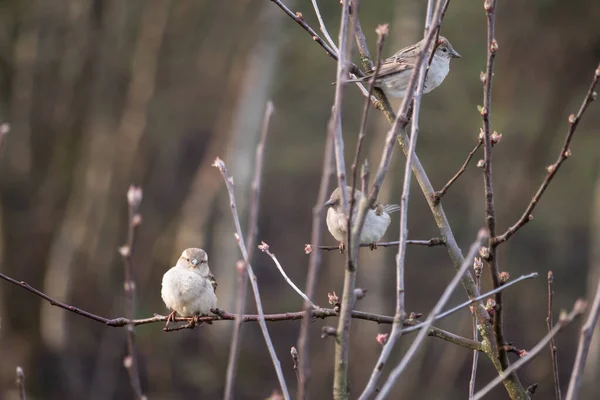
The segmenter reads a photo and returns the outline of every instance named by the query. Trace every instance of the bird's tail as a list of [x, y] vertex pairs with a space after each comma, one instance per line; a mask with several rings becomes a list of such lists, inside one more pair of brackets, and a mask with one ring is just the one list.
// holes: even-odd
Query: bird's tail
[[399, 211], [400, 211], [401, 208], [400, 205], [395, 204], [391, 204], [389, 205], [384, 205], [383, 207], [383, 211], [389, 214], [392, 213]]

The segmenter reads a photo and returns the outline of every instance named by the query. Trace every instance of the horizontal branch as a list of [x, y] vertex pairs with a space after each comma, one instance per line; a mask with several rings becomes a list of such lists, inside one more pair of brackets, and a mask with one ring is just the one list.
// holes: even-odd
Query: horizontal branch
[[[407, 240], [407, 244], [412, 245], [418, 245], [430, 247], [446, 245], [445, 244], [442, 238], [433, 238], [428, 240]], [[308, 245], [311, 249], [315, 249], [329, 251], [334, 250], [338, 250], [341, 248], [338, 246], [318, 246]], [[399, 241], [393, 241], [389, 242], [381, 242], [375, 243], [375, 247], [388, 247], [397, 246], [399, 243]], [[360, 244], [360, 247], [371, 247], [373, 244]]]

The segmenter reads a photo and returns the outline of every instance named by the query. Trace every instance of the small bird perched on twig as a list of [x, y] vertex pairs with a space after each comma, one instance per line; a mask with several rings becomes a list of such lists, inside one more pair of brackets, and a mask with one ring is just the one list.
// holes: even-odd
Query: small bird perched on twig
[[[401, 98], [405, 96], [410, 77], [415, 66], [420, 53], [425, 45], [425, 38], [415, 44], [405, 47], [390, 57], [383, 61], [375, 81], [375, 87], [384, 89], [386, 93], [392, 96]], [[436, 46], [423, 88], [423, 93], [428, 93], [439, 86], [442, 83], [449, 72], [450, 58], [461, 58], [460, 54], [454, 50], [449, 41], [445, 37], [440, 36]], [[373, 75], [374, 70], [369, 70], [365, 76], [348, 82], [369, 82]]]
[[[376, 242], [380, 240], [385, 233], [391, 222], [391, 218], [389, 214], [400, 210], [400, 205], [384, 205], [377, 203], [368, 210], [363, 228], [360, 237], [360, 244], [369, 244], [372, 250], [376, 248]], [[334, 190], [329, 199], [323, 206], [328, 207], [326, 221], [328, 229], [334, 238], [340, 242], [340, 252], [345, 248], [344, 242], [347, 240], [347, 229], [348, 225], [344, 213], [340, 188], [339, 187]], [[356, 189], [354, 197], [355, 205], [353, 209], [352, 220], [352, 225], [356, 218], [361, 200], [365, 197], [363, 193]], [[346, 186], [349, 202], [352, 196], [352, 187]]]
[[163, 275], [161, 296], [166, 306], [172, 311], [168, 316], [165, 328], [167, 328], [170, 321], [174, 321], [177, 314], [186, 317], [194, 316], [190, 324], [193, 328], [198, 321], [198, 316], [207, 315], [217, 307], [216, 289], [217, 285], [214, 275], [210, 272], [207, 253], [203, 250], [198, 248], [189, 248], [183, 251], [175, 266], [170, 269]]

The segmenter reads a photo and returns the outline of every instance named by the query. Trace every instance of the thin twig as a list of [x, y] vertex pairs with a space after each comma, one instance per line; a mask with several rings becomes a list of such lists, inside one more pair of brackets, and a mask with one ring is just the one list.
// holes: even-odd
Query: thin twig
[[[430, 313], [421, 330], [400, 362], [390, 373], [386, 381], [381, 388], [376, 399], [384, 399], [408, 364], [414, 356], [421, 345], [429, 328], [433, 323], [437, 315], [448, 300], [456, 287], [460, 282], [462, 276], [472, 264], [472, 261], [476, 255], [484, 241], [488, 239], [488, 232], [482, 229], [478, 234], [476, 240], [471, 246], [469, 251], [462, 265], [444, 291], [442, 295]], [[377, 363], [374, 373], [382, 368], [384, 364]], [[367, 399], [370, 394], [365, 391], [361, 396], [361, 398]], [[387, 343], [385, 347], [390, 346]], [[374, 390], [374, 386], [370, 390]]]
[[[552, 338], [549, 343], [551, 355], [553, 375], [555, 396], [555, 400], [560, 400], [561, 398], [558, 370], [557, 349], [555, 345], [554, 338]], [[548, 332], [552, 331], [553, 323], [553, 296], [554, 294], [552, 286], [554, 277], [552, 271], [548, 271], [547, 281], [548, 295], [548, 311], [546, 320]]]
[[[444, 318], [470, 305], [477, 303], [482, 300], [487, 298], [492, 295], [504, 290], [509, 287], [524, 280], [536, 278], [538, 277], [538, 273], [534, 272], [510, 281], [499, 287], [460, 304], [450, 309], [439, 314], [435, 320]], [[403, 333], [408, 333], [414, 330], [421, 329], [423, 328], [423, 324], [403, 329]]]
[[583, 102], [576, 115], [572, 114], [568, 117], [569, 127], [564, 142], [556, 162], [547, 167], [547, 174], [541, 185], [529, 204], [523, 214], [515, 224], [508, 228], [506, 232], [496, 237], [495, 241], [499, 244], [504, 242], [508, 239], [533, 218], [532, 213], [548, 186], [565, 160], [572, 155], [569, 147], [577, 127], [588, 106], [596, 97], [594, 90], [598, 82], [600, 75], [600, 63], [594, 73], [592, 81]]
[[479, 139], [477, 145], [469, 153], [466, 160], [458, 171], [444, 186], [441, 190], [434, 192], [433, 200], [436, 205], [446, 193], [448, 190], [458, 179], [466, 170], [467, 167], [474, 155], [484, 142]]
[[600, 281], [599, 281], [591, 309], [587, 318], [581, 329], [578, 347], [566, 397], [566, 400], [573, 400], [577, 399], [581, 385], [582, 379], [591, 341], [594, 333], [595, 327], [600, 317]]
[[[328, 186], [334, 172], [333, 163], [333, 138], [328, 134], [326, 141], [323, 160], [323, 168], [319, 190], [316, 202], [312, 210], [312, 225], [311, 242], [320, 245], [322, 238], [322, 228], [324, 216], [323, 209], [328, 193]], [[299, 360], [299, 368], [300, 380], [298, 390], [298, 399], [303, 400], [309, 397], [306, 388], [310, 377], [309, 362], [309, 334], [310, 318], [303, 318], [300, 330], [298, 342]], [[314, 294], [321, 262], [321, 252], [311, 252], [309, 260], [309, 265], [307, 275], [305, 292], [309, 300], [314, 298]], [[312, 303], [304, 301], [304, 310], [306, 316], [312, 307]]]
[[16, 366], [16, 384], [19, 397], [20, 400], [26, 400], [25, 381], [25, 375], [23, 370], [20, 366]]
[[573, 321], [575, 318], [584, 313], [587, 305], [586, 302], [580, 299], [576, 301], [572, 310], [568, 315], [562, 314], [557, 323], [550, 332], [527, 353], [517, 361], [510, 366], [481, 390], [474, 395], [474, 400], [479, 400], [516, 370], [530, 361], [540, 352], [544, 349], [549, 341], [563, 328]]
[[327, 41], [328, 44], [335, 50], [336, 54], [338, 53], [338, 49], [335, 43], [331, 37], [326, 27], [316, 0], [311, 0], [313, 7], [314, 10], [318, 20], [320, 29], [325, 37]]
[[[128, 213], [128, 222], [127, 241], [119, 250], [124, 262], [124, 280], [125, 302], [125, 316], [129, 319], [135, 318], [135, 296], [136, 288], [133, 276], [132, 254], [135, 236], [135, 229], [141, 222], [141, 217], [138, 212], [143, 196], [142, 188], [131, 185], [127, 191]], [[136, 399], [146, 399], [142, 392], [139, 371], [139, 366], [136, 354], [134, 324], [129, 324], [126, 329], [127, 331], [127, 343], [128, 353], [123, 362], [126, 369], [129, 375], [130, 383]]]
[[[255, 246], [258, 228], [258, 220], [260, 201], [260, 194], [264, 153], [271, 117], [274, 110], [273, 103], [269, 100], [266, 106], [260, 138], [256, 150], [254, 174], [250, 189], [251, 193], [250, 208], [246, 240], [248, 244], [248, 256], [251, 261]], [[226, 375], [226, 383], [224, 397], [225, 400], [231, 400], [233, 397], [233, 385], [235, 381], [241, 336], [241, 319], [237, 318], [234, 324]], [[236, 307], [237, 315], [243, 315], [245, 309], [248, 275], [242, 265], [242, 268], [238, 268], [238, 289]]]
[[270, 256], [273, 261], [286, 282], [303, 298], [305, 302], [309, 302], [312, 306], [312, 307], [316, 307], [310, 300], [293, 282], [287, 275], [283, 269], [283, 268], [276, 257], [269, 249], [269, 245], [263, 241], [258, 247], [260, 250]]
[[[415, 245], [431, 247], [438, 246], [442, 246], [445, 244], [442, 238], [433, 238], [428, 240], [407, 240], [406, 245]], [[315, 249], [328, 251], [335, 250], [339, 250], [339, 246], [317, 246], [310, 244], [312, 245], [305, 245], [305, 251], [308, 249], [312, 250]], [[399, 241], [391, 241], [389, 242], [377, 242], [375, 247], [388, 247], [397, 246], [399, 243]], [[371, 247], [373, 244], [360, 244], [360, 247]], [[306, 246], [311, 246], [307, 248]]]
[[[355, 204], [355, 192], [358, 179], [358, 165], [363, 142], [365, 137], [366, 124], [367, 124], [370, 105], [370, 98], [374, 89], [376, 80], [375, 77], [378, 73], [381, 65], [381, 57], [383, 45], [388, 33], [388, 24], [383, 25], [379, 25], [376, 31], [378, 36], [377, 45], [377, 51], [375, 71], [372, 78], [369, 83], [368, 90], [368, 96], [365, 102], [357, 141], [355, 153], [351, 168], [352, 176], [351, 195], [349, 215], [352, 216], [354, 212]], [[348, 225], [347, 230], [351, 237], [352, 226], [351, 222], [352, 218], [348, 218]], [[348, 244], [348, 248], [350, 248], [350, 238], [349, 236]], [[364, 183], [365, 188], [368, 186]]]
[[283, 373], [280, 362], [275, 351], [271, 338], [266, 325], [256, 277], [251, 266], [244, 240], [242, 236], [241, 228], [236, 206], [234, 193], [233, 180], [229, 175], [226, 167], [223, 161], [217, 157], [213, 165], [219, 169], [224, 179], [228, 191], [230, 202], [230, 206], [236, 230], [236, 238], [241, 252], [245, 262], [247, 271], [250, 279], [250, 283], [253, 290], [257, 310], [260, 317], [259, 323], [277, 375], [283, 395], [286, 400], [290, 398], [288, 390]]

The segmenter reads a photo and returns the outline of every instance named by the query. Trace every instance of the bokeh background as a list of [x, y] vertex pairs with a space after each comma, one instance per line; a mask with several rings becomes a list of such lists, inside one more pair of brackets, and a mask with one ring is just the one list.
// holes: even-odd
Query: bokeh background
[[[12, 130], [5, 138], [0, 163], [0, 271], [68, 303], [103, 316], [123, 316], [123, 264], [117, 248], [125, 242], [127, 218], [126, 191], [131, 182], [143, 186], [142, 223], [137, 233], [133, 258], [137, 288], [137, 317], [167, 312], [160, 298], [160, 279], [185, 247], [204, 247], [219, 284], [220, 308], [233, 311], [236, 291], [235, 263], [240, 257], [222, 178], [211, 164], [217, 155], [225, 160], [235, 181], [238, 206], [245, 226], [254, 153], [267, 100], [276, 105], [267, 146], [259, 222], [259, 239], [268, 242], [292, 279], [303, 288], [308, 262], [302, 247], [310, 241], [311, 213], [317, 194], [336, 66], [300, 27], [268, 0], [1, 0], [0, 5], [0, 121], [10, 122]], [[567, 128], [567, 116], [578, 108], [600, 58], [600, 2], [589, 0], [523, 0], [497, 3], [498, 52], [493, 97], [493, 128], [505, 135], [494, 151], [494, 180], [499, 231], [505, 229], [519, 217], [545, 175], [545, 167], [555, 160]], [[564, 165], [535, 212], [535, 219], [499, 249], [500, 267], [514, 277], [537, 270], [541, 277], [509, 289], [506, 295], [506, 337], [518, 347], [529, 349], [546, 333], [546, 271], [555, 273], [555, 313], [592, 293], [600, 276], [600, 111], [593, 103], [577, 132], [572, 148], [573, 156]], [[0, 280], [0, 399], [16, 399], [15, 366], [25, 368], [27, 392], [32, 399], [119, 399], [132, 397], [123, 360], [126, 350], [124, 329], [110, 328], [52, 306], [19, 287]], [[417, 152], [437, 189], [454, 174], [476, 142], [481, 120], [476, 107], [483, 102], [479, 72], [484, 69], [486, 24], [482, 1], [454, 0], [451, 4], [442, 31], [464, 58], [452, 62], [450, 75], [438, 89], [423, 98]], [[221, 398], [233, 323], [225, 322], [165, 335], [161, 323], [136, 328], [143, 390], [152, 399]], [[466, 399], [472, 352], [431, 337], [396, 386], [393, 399]], [[406, 295], [408, 310], [427, 313], [455, 272], [444, 248], [408, 248]], [[385, 55], [420, 39], [426, 1], [363, 1], [360, 17], [373, 52], [377, 23], [391, 24]], [[442, 200], [460, 246], [466, 249], [483, 223], [483, 180], [474, 164], [483, 154], [478, 152], [473, 164]], [[238, 399], [263, 399], [279, 386], [257, 324], [245, 324], [236, 392]], [[394, 314], [394, 248], [362, 251], [357, 286], [368, 289], [368, 296], [356, 305], [361, 311]], [[350, 373], [352, 397], [362, 390], [381, 350], [374, 336], [391, 328], [354, 319], [351, 329]], [[253, 262], [267, 313], [300, 310], [302, 300], [285, 284], [268, 257], [256, 251]], [[320, 339], [320, 327], [336, 320], [315, 321], [311, 329], [311, 399], [331, 398], [334, 342]], [[297, 385], [288, 349], [297, 342], [299, 321], [268, 324], [292, 393]], [[426, 240], [439, 234], [418, 185], [412, 185], [409, 238]], [[342, 292], [343, 256], [335, 252], [325, 254], [315, 302], [326, 306], [328, 291]], [[356, 86], [345, 90], [344, 125], [347, 164], [351, 162], [363, 101]], [[539, 383], [537, 399], [553, 397], [549, 351], [519, 371], [524, 385]], [[557, 337], [562, 388], [566, 390], [577, 338], [578, 321]], [[381, 113], [372, 112], [364, 156], [377, 166], [388, 124]], [[404, 158], [397, 150], [380, 198], [385, 202], [399, 202]], [[597, 398], [599, 387], [592, 381], [600, 372], [600, 346], [595, 343], [588, 360], [584, 399]], [[467, 336], [471, 333], [471, 316], [467, 309], [439, 323], [442, 328]], [[323, 16], [333, 37], [338, 37], [339, 1], [321, 0]], [[286, 4], [318, 29], [309, 0], [286, 0]], [[496, 376], [491, 364], [481, 357], [477, 387]], [[391, 361], [398, 361], [414, 336], [404, 336]], [[386, 238], [398, 240], [397, 214]], [[451, 304], [465, 300], [464, 292], [457, 289]], [[488, 398], [507, 398], [500, 387]], [[249, 296], [248, 312], [255, 311]]]

